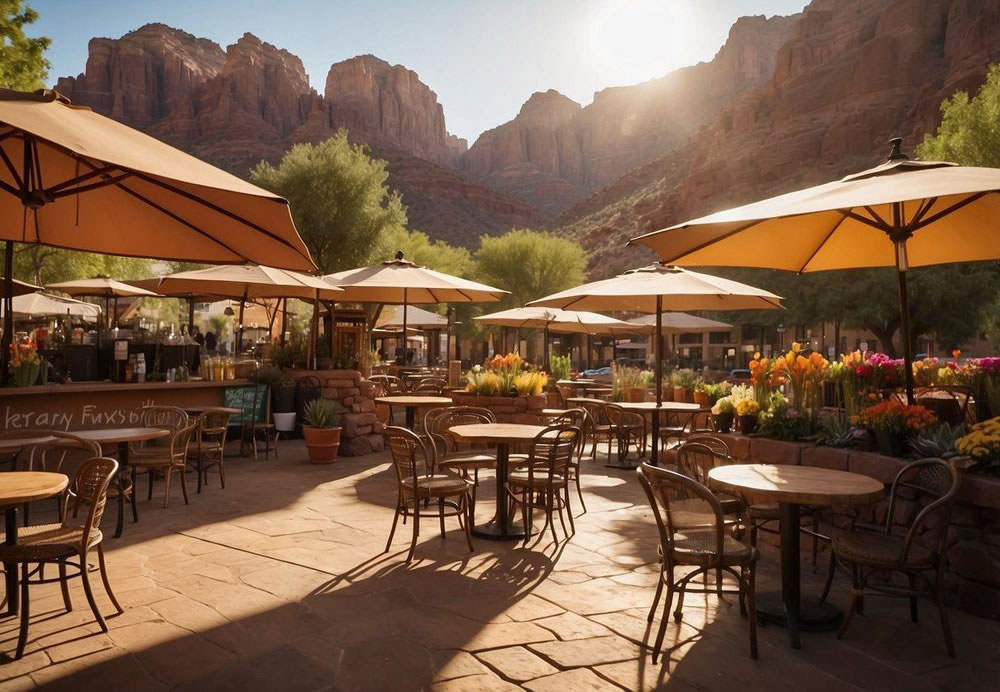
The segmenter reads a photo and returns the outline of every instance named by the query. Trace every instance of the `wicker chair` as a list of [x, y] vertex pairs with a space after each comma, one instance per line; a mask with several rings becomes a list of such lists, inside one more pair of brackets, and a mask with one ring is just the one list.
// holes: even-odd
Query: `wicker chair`
[[[954, 658], [956, 654], [944, 599], [945, 548], [952, 507], [960, 486], [960, 474], [953, 465], [941, 459], [929, 458], [910, 463], [897, 474], [892, 484], [884, 528], [880, 533], [853, 531], [837, 536], [833, 541], [833, 554], [838, 562], [850, 567], [852, 575], [852, 601], [837, 635], [843, 637], [855, 612], [861, 612], [865, 595], [882, 595], [910, 599], [911, 620], [918, 621], [918, 598], [922, 596], [931, 599], [937, 605], [948, 654]], [[896, 521], [898, 494], [904, 488], [930, 500], [908, 525]], [[933, 540], [925, 543], [919, 539], [934, 514]], [[871, 577], [900, 575], [906, 577], [909, 586], [904, 587], [898, 582]], [[894, 528], [906, 528], [904, 535], [892, 532]], [[833, 573], [831, 569], [824, 595], [825, 599]]]
[[597, 450], [599, 445], [607, 441], [610, 449], [610, 443], [614, 436], [613, 427], [609, 424], [605, 411], [605, 403], [588, 402], [581, 405], [588, 414], [590, 426], [589, 430], [591, 437], [591, 459], [596, 461]]
[[[661, 573], [648, 619], [651, 623], [664, 586], [668, 589], [662, 618], [653, 649], [653, 663], [657, 661], [663, 641], [674, 594], [679, 594], [673, 619], [682, 621], [684, 596], [687, 591], [695, 593], [738, 593], [741, 613], [748, 618], [750, 629], [750, 650], [752, 658], [757, 659], [755, 595], [755, 570], [759, 555], [756, 548], [741, 543], [726, 532], [722, 507], [715, 495], [700, 483], [679, 473], [644, 464], [637, 469], [637, 475], [652, 508], [660, 536]], [[688, 587], [693, 579], [712, 571], [718, 573], [727, 572], [736, 578], [739, 587], [736, 591], [723, 589], [720, 582], [714, 590], [707, 586], [696, 590]], [[673, 574], [676, 567], [695, 567], [677, 580]], [[703, 509], [692, 514], [689, 500], [697, 500]], [[684, 497], [683, 506], [679, 508], [676, 497]]]
[[[37, 435], [45, 435], [55, 438], [52, 442], [35, 446], [29, 450], [29, 454], [21, 467], [30, 472], [34, 470], [46, 472], [65, 473], [63, 469], [67, 458], [73, 452], [84, 452], [88, 458], [98, 457], [102, 454], [100, 445], [70, 433], [52, 430], [54, 431], [32, 431]], [[63, 492], [53, 498], [56, 502], [60, 521], [64, 520], [67, 503], [72, 496], [73, 490], [69, 485]], [[23, 505], [24, 525], [29, 525], [29, 512], [30, 502]]]
[[[433, 454], [426, 440], [405, 428], [390, 426], [385, 429], [384, 437], [391, 454], [397, 477], [397, 502], [392, 525], [384, 553], [389, 551], [399, 517], [412, 518], [413, 532], [406, 563], [412, 560], [419, 534], [421, 507], [425, 502], [437, 501], [442, 541], [445, 537], [444, 517], [455, 516], [465, 532], [470, 552], [474, 551], [470, 530], [470, 489], [471, 483], [462, 477], [450, 473], [438, 474], [433, 473]], [[433, 515], [433, 509], [427, 513]]]
[[690, 436], [699, 432], [709, 432], [698, 427], [699, 418], [704, 416], [701, 411], [667, 411], [661, 413], [661, 420], [659, 436], [661, 448], [665, 448], [674, 443], [680, 444]]
[[429, 395], [442, 395], [448, 383], [445, 379], [437, 377], [425, 377], [414, 384], [411, 390], [412, 393], [417, 393]]
[[582, 460], [586, 444], [586, 436], [585, 432], [590, 424], [590, 418], [588, 412], [581, 408], [567, 410], [563, 413], [549, 421], [549, 425], [572, 425], [580, 430], [576, 455], [570, 462], [568, 480], [576, 484], [578, 496], [583, 510], [582, 514], [587, 512], [580, 482], [580, 472]]
[[[174, 433], [188, 426], [190, 422], [189, 416], [183, 409], [172, 406], [144, 406], [141, 412], [141, 423], [142, 427], [165, 429]], [[130, 443], [129, 454], [129, 460], [147, 455], [160, 456], [163, 452], [163, 448], [169, 444], [169, 438], [161, 438], [148, 441]]]
[[379, 384], [383, 387], [383, 395], [397, 395], [407, 393], [407, 389], [401, 379], [395, 376], [389, 375], [373, 375], [368, 379]]
[[[432, 455], [432, 472], [437, 473], [438, 469], [460, 472], [461, 476], [472, 483], [470, 503], [470, 516], [475, 516], [475, 508], [480, 469], [494, 468], [496, 464], [496, 452], [461, 449], [459, 443], [449, 431], [452, 426], [467, 424], [496, 423], [496, 418], [492, 411], [484, 408], [467, 406], [454, 406], [437, 409], [431, 409], [425, 414], [424, 425], [425, 435], [430, 444]], [[472, 478], [468, 475], [472, 471]]]
[[186, 479], [187, 457], [189, 444], [199, 424], [193, 422], [169, 437], [169, 446], [165, 447], [160, 455], [147, 454], [137, 458], [130, 458], [129, 462], [131, 466], [147, 472], [149, 478], [147, 499], [152, 501], [154, 478], [156, 473], [161, 473], [165, 476], [164, 508], [168, 508], [171, 480], [173, 473], [179, 473], [182, 492], [185, 504], [190, 504], [186, 488]]
[[633, 442], [640, 456], [645, 455], [646, 449], [647, 426], [645, 418], [641, 413], [628, 411], [613, 403], [608, 403], [604, 405], [605, 415], [611, 428], [611, 433], [608, 437], [608, 458], [611, 459], [611, 444], [612, 438], [616, 441], [618, 460], [623, 463], [627, 458], [630, 448]]
[[729, 445], [724, 439], [714, 435], [702, 434], [696, 434], [687, 438], [686, 442], [700, 444], [708, 447], [717, 454], [732, 458], [732, 453]]
[[570, 527], [576, 532], [570, 507], [568, 484], [571, 463], [578, 446], [581, 433], [580, 428], [570, 425], [550, 425], [538, 434], [532, 442], [526, 463], [508, 474], [507, 488], [509, 500], [521, 506], [525, 534], [524, 543], [529, 541], [532, 531], [534, 509], [542, 509], [545, 513], [545, 522], [540, 533], [544, 533], [545, 527], [550, 527], [554, 541], [558, 541], [552, 516], [553, 512], [557, 512], [565, 535], [569, 537], [563, 517], [563, 509], [569, 515]]
[[[102, 632], [107, 632], [108, 628], [95, 600], [89, 578], [88, 557], [90, 551], [96, 548], [100, 573], [106, 591], [118, 614], [124, 612], [111, 590], [103, 549], [103, 535], [99, 527], [106, 505], [108, 486], [118, 471], [118, 463], [111, 458], [95, 457], [85, 462], [76, 473], [73, 483], [73, 503], [72, 519], [77, 519], [82, 502], [90, 506], [82, 525], [75, 525], [65, 518], [61, 523], [31, 526], [20, 529], [16, 545], [0, 544], [0, 562], [21, 565], [20, 627], [15, 659], [21, 659], [26, 645], [30, 613], [29, 585], [59, 581], [64, 602], [67, 611], [73, 610], [67, 579], [80, 576], [88, 602]], [[57, 563], [59, 577], [46, 579], [41, 576], [41, 567], [47, 563]], [[74, 567], [77, 571], [71, 574], [67, 572], [67, 567]], [[32, 564], [39, 566], [37, 573], [30, 570]], [[35, 573], [39, 575], [35, 580], [28, 580]]]
[[208, 469], [214, 466], [218, 467], [221, 487], [225, 489], [224, 459], [229, 420], [232, 416], [226, 409], [207, 409], [200, 414], [196, 421], [195, 448], [193, 456], [198, 477], [197, 482], [197, 493], [201, 493], [203, 482], [207, 485], [208, 479]]

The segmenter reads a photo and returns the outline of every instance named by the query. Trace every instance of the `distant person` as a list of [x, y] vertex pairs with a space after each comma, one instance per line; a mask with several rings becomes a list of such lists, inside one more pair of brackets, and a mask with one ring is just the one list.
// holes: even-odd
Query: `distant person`
[[216, 351], [217, 347], [217, 337], [215, 333], [209, 330], [204, 337], [204, 344], [208, 351], [212, 352]]
[[192, 328], [193, 334], [193, 340], [201, 346], [205, 346], [205, 337], [200, 331], [199, 327], [196, 326]]
[[413, 349], [408, 349], [406, 352], [406, 364], [411, 365], [414, 359], [415, 353]]

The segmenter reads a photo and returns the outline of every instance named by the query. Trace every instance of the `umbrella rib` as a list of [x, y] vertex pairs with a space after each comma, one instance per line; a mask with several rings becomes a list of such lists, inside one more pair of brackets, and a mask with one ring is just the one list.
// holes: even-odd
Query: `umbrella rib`
[[131, 171], [126, 171], [117, 176], [107, 178], [98, 182], [71, 189], [53, 193], [50, 196], [55, 199], [73, 195], [77, 195], [111, 185], [115, 185], [133, 175]]
[[0, 156], [10, 172], [11, 173], [18, 188], [23, 188], [23, 182], [18, 171], [17, 171], [7, 154], [6, 150], [2, 147], [0, 147]]
[[10, 185], [4, 181], [0, 180], [0, 188], [12, 195], [20, 199], [22, 194], [20, 190]]
[[908, 231], [912, 232], [932, 224], [941, 218], [957, 211], [963, 207], [994, 191], [982, 191], [969, 196], [935, 214], [927, 219], [910, 226]]
[[921, 206], [911, 220], [909, 225], [912, 226], [920, 222], [920, 221], [937, 201], [938, 197], [934, 196], [926, 199], [922, 202]]
[[883, 222], [880, 224], [881, 218], [867, 207], [864, 207], [869, 210], [878, 221], [865, 217], [849, 209], [843, 210], [837, 210], [841, 213], [854, 220], [876, 229], [887, 233], [891, 232], [891, 228]]
[[848, 217], [846, 215], [842, 215], [822, 240], [816, 247], [800, 268], [797, 273], [802, 273], [808, 265], [815, 257], [836, 231]]
[[110, 164], [97, 169], [94, 169], [87, 173], [79, 175], [50, 187], [45, 192], [50, 195], [55, 195], [70, 186], [77, 185], [89, 179], [111, 173], [114, 170], [122, 170], [115, 166]]

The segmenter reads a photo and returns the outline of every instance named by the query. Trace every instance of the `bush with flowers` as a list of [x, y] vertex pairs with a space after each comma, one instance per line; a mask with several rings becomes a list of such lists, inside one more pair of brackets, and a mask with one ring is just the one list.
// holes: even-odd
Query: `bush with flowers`
[[1000, 475], [1000, 417], [995, 417], [973, 425], [966, 434], [957, 440], [956, 447], [958, 452], [971, 458], [973, 462], [970, 470], [993, 475]]
[[34, 385], [38, 379], [39, 374], [44, 368], [47, 373], [48, 362], [39, 355], [35, 342], [30, 340], [24, 343], [12, 343], [10, 347], [11, 353], [9, 368], [11, 382], [13, 386], [23, 387]]
[[790, 401], [780, 392], [771, 392], [769, 405], [760, 413], [758, 421], [758, 432], [764, 436], [775, 439], [792, 441], [803, 439], [811, 433], [811, 419], [801, 410], [792, 405]]

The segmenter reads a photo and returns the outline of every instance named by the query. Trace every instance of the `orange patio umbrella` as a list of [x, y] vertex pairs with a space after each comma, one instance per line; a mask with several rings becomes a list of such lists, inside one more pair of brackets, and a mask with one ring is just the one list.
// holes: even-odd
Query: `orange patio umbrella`
[[894, 267], [897, 273], [907, 395], [913, 401], [912, 350], [909, 327], [906, 279], [907, 268], [947, 263], [1000, 259], [1000, 169], [959, 166], [954, 163], [912, 160], [901, 151], [901, 138], [891, 140], [892, 150], [884, 163], [833, 182], [744, 205], [634, 238], [629, 244], [645, 245], [657, 251], [664, 262], [690, 266], [729, 266], [771, 268], [800, 272], [872, 267]]

